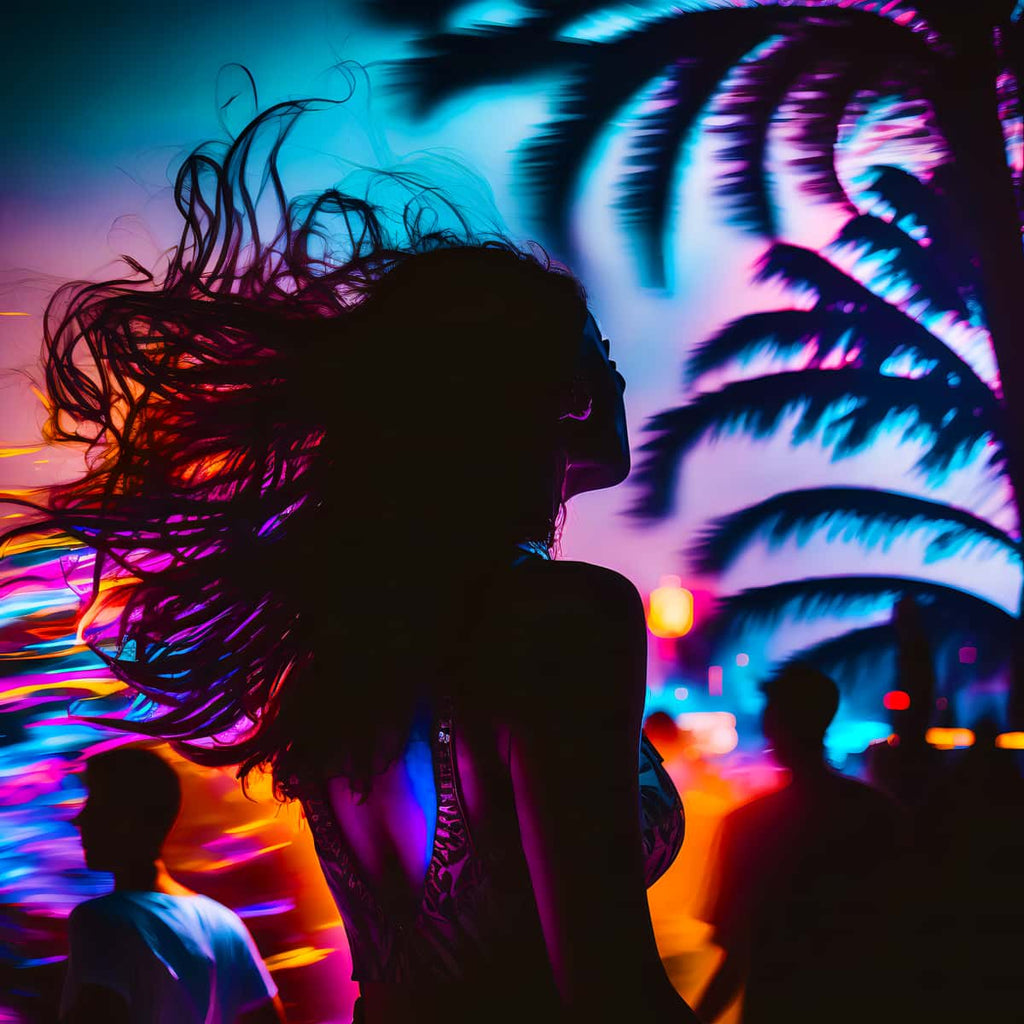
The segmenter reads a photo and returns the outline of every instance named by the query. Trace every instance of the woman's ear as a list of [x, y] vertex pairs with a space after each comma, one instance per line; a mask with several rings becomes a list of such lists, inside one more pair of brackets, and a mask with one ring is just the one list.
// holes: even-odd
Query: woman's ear
[[571, 420], [580, 421], [585, 421], [590, 418], [593, 408], [593, 397], [582, 378], [578, 377], [573, 379], [570, 385], [565, 405], [565, 411], [558, 417], [559, 421]]

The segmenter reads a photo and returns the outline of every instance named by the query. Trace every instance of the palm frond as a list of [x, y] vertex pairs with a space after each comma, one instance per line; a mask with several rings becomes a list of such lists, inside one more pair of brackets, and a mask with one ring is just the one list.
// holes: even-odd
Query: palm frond
[[878, 373], [891, 357], [910, 354], [918, 361], [933, 364], [937, 380], [955, 381], [963, 401], [994, 409], [998, 402], [988, 386], [965, 360], [921, 324], [880, 300], [873, 302], [868, 297], [869, 308], [850, 313], [822, 306], [807, 310], [788, 309], [749, 314], [731, 322], [696, 347], [687, 362], [685, 376], [691, 382], [710, 372], [766, 354], [784, 358], [798, 355], [811, 345], [810, 366], [819, 366], [839, 353], [845, 353], [847, 365]]
[[[985, 440], [1000, 437], [998, 410], [976, 409], [977, 415], [963, 414], [949, 389], [938, 389], [928, 380], [872, 375], [856, 369], [809, 369], [779, 373], [733, 382], [716, 391], [699, 394], [689, 405], [661, 412], [650, 420], [645, 430], [654, 435], [641, 449], [645, 456], [633, 478], [641, 493], [631, 513], [644, 518], [659, 518], [671, 511], [680, 460], [702, 439], [737, 431], [756, 438], [773, 434], [786, 414], [799, 413], [791, 442], [796, 445], [809, 441], [819, 427], [825, 427], [823, 439], [838, 459], [863, 449], [883, 427], [895, 426], [902, 417], [903, 441], [926, 438], [929, 445], [916, 464], [921, 472], [940, 473], [952, 466], [956, 460], [974, 452]], [[1004, 456], [1001, 446], [994, 443], [986, 458], [991, 466], [1001, 466]]]
[[1003, 608], [983, 597], [965, 590], [928, 580], [882, 575], [812, 577], [745, 589], [722, 599], [715, 616], [722, 636], [747, 627], [771, 628], [784, 619], [805, 619], [822, 616], [853, 616], [873, 611], [881, 604], [893, 604], [904, 596], [912, 596], [926, 615], [933, 606], [941, 606], [942, 614], [958, 622], [969, 623], [971, 630], [1008, 636], [1018, 620]]
[[778, 243], [771, 246], [757, 262], [755, 280], [762, 283], [779, 282], [792, 290], [815, 293], [820, 305], [849, 312], [867, 309], [875, 296], [841, 269], [813, 250], [787, 243]]
[[394, 62], [389, 69], [391, 83], [409, 103], [414, 113], [424, 116], [449, 98], [478, 87], [551, 71], [565, 71], [590, 58], [590, 47], [583, 43], [556, 38], [548, 21], [532, 20], [521, 26], [489, 26], [469, 32], [442, 33], [428, 37], [421, 42], [419, 49], [425, 53]]
[[911, 230], [908, 221], [923, 229], [936, 265], [941, 266], [957, 289], [974, 322], [983, 323], [984, 319], [980, 304], [980, 280], [976, 254], [972, 252], [961, 232], [954, 228], [947, 192], [946, 180], [950, 173], [948, 164], [935, 168], [927, 184], [901, 168], [885, 165], [877, 165], [869, 169], [870, 176], [863, 189], [863, 196], [881, 201], [891, 212], [894, 223], [905, 230]]
[[787, 491], [713, 521], [701, 534], [690, 551], [694, 566], [699, 572], [716, 573], [730, 566], [749, 544], [760, 536], [772, 547], [777, 547], [794, 535], [801, 544], [818, 531], [827, 528], [829, 541], [840, 533], [869, 550], [877, 546], [886, 546], [896, 537], [910, 535], [921, 530], [941, 531], [928, 547], [927, 556], [931, 560], [947, 557], [984, 545], [1020, 561], [1022, 546], [1007, 533], [964, 509], [907, 494], [863, 487], [822, 487]]
[[[898, 635], [890, 621], [881, 624], [851, 629], [792, 653], [774, 668], [779, 671], [796, 662], [809, 662], [836, 679], [840, 685], [850, 690], [855, 679], [859, 692], [866, 681], [878, 695], [897, 684], [895, 658]], [[1017, 622], [1013, 617], [996, 614], [964, 619], [963, 605], [958, 596], [948, 601], [944, 595], [937, 595], [930, 605], [920, 609], [921, 624], [938, 663], [954, 654], [965, 642], [975, 645], [979, 659], [974, 668], [982, 674], [994, 673], [1006, 664]], [[878, 671], [887, 655], [892, 660], [890, 672]]]
[[924, 360], [934, 362], [941, 373], [955, 376], [951, 386], [962, 387], [970, 397], [963, 403], [988, 409], [997, 403], [987, 383], [982, 380], [972, 366], [919, 322], [899, 308], [880, 297], [817, 252], [794, 245], [780, 243], [771, 247], [759, 261], [755, 277], [758, 281], [777, 281], [798, 292], [810, 292], [817, 296], [817, 306], [852, 314], [862, 328], [859, 334], [860, 352], [859, 364], [867, 369], [881, 370], [883, 362], [898, 351], [916, 353]]
[[437, 27], [449, 16], [463, 6], [464, 0], [357, 0], [357, 6], [361, 13], [387, 24]]
[[863, 195], [881, 200], [892, 212], [895, 223], [910, 219], [924, 228], [931, 243], [936, 244], [939, 237], [949, 232], [948, 215], [943, 198], [933, 187], [902, 168], [890, 165], [873, 165], [867, 172], [869, 176], [862, 188]]
[[730, 322], [717, 332], [697, 345], [687, 360], [685, 374], [687, 379], [693, 381], [712, 371], [723, 369], [733, 362], [744, 362], [763, 354], [769, 354], [783, 358], [797, 354], [813, 344], [820, 359], [840, 348], [848, 349], [854, 337], [858, 322], [855, 315], [820, 307], [808, 310], [792, 309], [775, 310], [745, 315]]
[[910, 285], [910, 298], [925, 302], [935, 312], [952, 311], [965, 322], [970, 316], [956, 282], [950, 279], [946, 267], [937, 260], [933, 249], [922, 247], [895, 224], [875, 216], [860, 214], [848, 220], [831, 244], [831, 248], [849, 247], [859, 252], [859, 258], [879, 261], [872, 280], [872, 284], [884, 282]]
[[664, 239], [671, 229], [672, 204], [678, 169], [688, 150], [688, 139], [698, 126], [700, 114], [729, 68], [742, 54], [742, 44], [698, 62], [678, 60], [671, 65], [653, 111], [636, 119], [634, 126], [634, 140], [628, 160], [627, 172], [618, 186], [619, 193], [615, 204], [638, 252], [642, 280], [650, 287], [663, 287], [665, 283]]
[[[891, 688], [895, 675], [895, 653], [896, 633], [889, 622], [849, 630], [794, 652], [775, 666], [774, 671], [780, 672], [799, 662], [813, 665], [834, 679], [843, 691], [852, 691], [851, 680], [869, 673], [874, 677], [882, 676], [879, 687], [883, 692]], [[879, 666], [887, 656], [893, 661], [890, 671], [879, 673]]]
[[[665, 114], [664, 123], [655, 123], [651, 145], [664, 165], [654, 173], [662, 181], [645, 201], [658, 205], [662, 219], [668, 207], [673, 168], [684, 155], [680, 148], [699, 112], [729, 67], [762, 38], [781, 15], [771, 7], [739, 10], [711, 10], [690, 13], [599, 46], [576, 45], [577, 56], [553, 116], [521, 150], [518, 161], [536, 202], [536, 218], [557, 251], [569, 251], [569, 218], [578, 179], [591, 148], [612, 119], [645, 86], [662, 74], [678, 75], [679, 87], [672, 98], [679, 110]], [[660, 280], [662, 258], [659, 244], [665, 223], [653, 224], [653, 213], [636, 208], [644, 223], [653, 225], [640, 240], [653, 279]], [[627, 181], [624, 202], [630, 209], [638, 190]]]
[[907, 80], [935, 68], [939, 55], [925, 31], [914, 31], [893, 20], [868, 11], [836, 7], [817, 7], [811, 19], [802, 10], [797, 19], [775, 26], [785, 36], [781, 43], [741, 64], [721, 91], [720, 112], [732, 116], [732, 123], [721, 130], [732, 139], [723, 157], [736, 165], [724, 173], [720, 192], [730, 199], [736, 224], [772, 236], [776, 228], [767, 179], [766, 155], [768, 131], [785, 109], [785, 119], [794, 126], [793, 143], [799, 155], [789, 161], [802, 169], [804, 192], [854, 210], [836, 171], [835, 151], [843, 118], [856, 93], [870, 82], [881, 88], [890, 82], [893, 62], [898, 61], [901, 74], [899, 85], [905, 90]]
[[855, 210], [837, 173], [836, 151], [839, 143], [840, 126], [859, 88], [863, 86], [866, 74], [870, 76], [876, 70], [859, 60], [855, 64], [849, 60], [849, 42], [841, 41], [839, 50], [827, 59], [819, 59], [812, 72], [806, 72], [800, 83], [801, 98], [795, 102], [789, 120], [793, 126], [793, 147], [796, 154], [786, 161], [790, 166], [799, 168], [802, 177], [801, 190], [808, 196], [844, 207], [850, 214]]
[[736, 66], [723, 87], [715, 111], [717, 116], [728, 119], [728, 123], [708, 130], [725, 136], [727, 144], [719, 158], [727, 165], [715, 190], [727, 199], [732, 221], [739, 226], [762, 235], [776, 236], [778, 227], [769, 187], [767, 161], [768, 130], [774, 116], [801, 76], [809, 59], [810, 41], [797, 22], [787, 26], [787, 33], [761, 54], [756, 53]]

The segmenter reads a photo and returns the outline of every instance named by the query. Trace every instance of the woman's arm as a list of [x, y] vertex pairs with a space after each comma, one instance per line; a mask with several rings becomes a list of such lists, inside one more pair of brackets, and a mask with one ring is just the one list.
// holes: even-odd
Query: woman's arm
[[554, 563], [544, 567], [546, 577], [535, 601], [523, 608], [512, 668], [516, 678], [510, 725], [510, 769], [524, 850], [555, 979], [564, 1002], [580, 1021], [688, 1021], [696, 1019], [664, 974], [655, 943], [646, 897], [639, 813], [638, 752], [645, 691], [646, 633], [642, 604], [634, 586], [616, 573], [577, 563]]

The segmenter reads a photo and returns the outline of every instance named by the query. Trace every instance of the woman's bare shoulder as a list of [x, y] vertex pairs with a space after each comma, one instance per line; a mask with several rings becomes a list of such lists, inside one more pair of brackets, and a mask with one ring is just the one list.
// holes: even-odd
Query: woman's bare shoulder
[[552, 607], [598, 615], [610, 613], [619, 620], [624, 612], [642, 612], [642, 602], [635, 586], [628, 578], [609, 568], [581, 561], [538, 561], [512, 570], [506, 595], [519, 611], [526, 613], [539, 610], [548, 611]]
[[510, 574], [507, 586], [488, 609], [485, 641], [500, 649], [505, 686], [526, 696], [546, 694], [552, 700], [562, 697], [573, 699], [586, 692], [589, 701], [633, 691], [629, 679], [635, 680], [642, 695], [646, 656], [646, 631], [642, 601], [633, 583], [613, 570], [583, 562], [556, 561], [520, 567]]

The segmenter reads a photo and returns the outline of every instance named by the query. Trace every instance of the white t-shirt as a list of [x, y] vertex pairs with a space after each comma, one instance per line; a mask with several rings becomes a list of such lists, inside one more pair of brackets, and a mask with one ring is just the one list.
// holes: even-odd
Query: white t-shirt
[[70, 955], [61, 1008], [62, 1018], [71, 1010], [81, 985], [96, 984], [117, 991], [129, 1005], [132, 1021], [149, 1024], [234, 1024], [239, 1015], [272, 998], [278, 992], [245, 925], [234, 912], [206, 896], [174, 896], [156, 892], [118, 891], [83, 903], [69, 915]]

